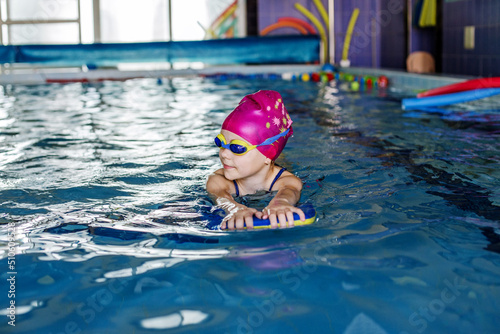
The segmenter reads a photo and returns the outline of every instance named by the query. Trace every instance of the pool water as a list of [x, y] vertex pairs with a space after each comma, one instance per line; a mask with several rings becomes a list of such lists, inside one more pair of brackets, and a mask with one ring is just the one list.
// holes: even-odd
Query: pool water
[[[401, 111], [400, 99], [385, 91], [350, 91], [347, 85], [267, 80], [222, 80], [203, 78], [149, 79], [102, 83], [30, 86], [5, 86], [0, 89], [0, 214], [3, 273], [1, 279], [1, 333], [272, 333], [496, 333], [499, 325], [500, 291], [500, 114], [492, 110], [476, 115], [459, 111], [412, 113]], [[204, 191], [206, 177], [221, 165], [213, 141], [224, 118], [243, 96], [261, 89], [279, 90], [294, 122], [294, 133], [278, 162], [304, 180], [301, 203], [313, 203], [319, 216], [315, 224], [288, 229], [228, 232], [207, 230], [206, 225], [223, 218]], [[252, 205], [264, 207], [273, 194], [247, 199]], [[15, 318], [9, 306], [15, 302]], [[17, 246], [8, 248], [10, 238]]]

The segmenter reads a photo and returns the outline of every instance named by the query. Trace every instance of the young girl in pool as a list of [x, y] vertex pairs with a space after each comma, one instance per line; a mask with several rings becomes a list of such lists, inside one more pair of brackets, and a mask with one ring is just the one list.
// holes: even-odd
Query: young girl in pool
[[[299, 201], [302, 187], [302, 183], [299, 178], [274, 163], [275, 159], [279, 156], [285, 146], [288, 139], [293, 133], [292, 122], [279, 93], [274, 91], [262, 90], [244, 97], [239, 104], [227, 117], [223, 123], [221, 132], [215, 139], [215, 144], [220, 148], [219, 155], [223, 167], [209, 176], [206, 184], [207, 190], [216, 200], [217, 204], [226, 210], [227, 214], [221, 225], [222, 229], [234, 229], [253, 228], [253, 216], [264, 219], [269, 219], [272, 228], [294, 226], [293, 213], [297, 213], [302, 221], [306, 220], [303, 211], [294, 205]], [[233, 197], [237, 197], [262, 191], [277, 191], [276, 195], [262, 211], [237, 203]]]

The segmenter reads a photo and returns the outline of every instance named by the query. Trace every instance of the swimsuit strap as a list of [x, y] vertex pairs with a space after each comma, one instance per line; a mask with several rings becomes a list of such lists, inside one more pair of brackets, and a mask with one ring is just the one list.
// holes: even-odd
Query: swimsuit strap
[[236, 180], [233, 180], [234, 185], [236, 190], [236, 197], [239, 197], [239, 190]]
[[[283, 167], [278, 173], [275, 177], [269, 189], [269, 192], [273, 190], [272, 189], [275, 183], [280, 177], [286, 169], [286, 168]], [[236, 193], [236, 197], [239, 197], [239, 189], [236, 180], [233, 180], [233, 183], [235, 187]]]
[[278, 173], [274, 179], [269, 189], [269, 192], [271, 192], [273, 187], [275, 183], [286, 169], [286, 168], [283, 167]]

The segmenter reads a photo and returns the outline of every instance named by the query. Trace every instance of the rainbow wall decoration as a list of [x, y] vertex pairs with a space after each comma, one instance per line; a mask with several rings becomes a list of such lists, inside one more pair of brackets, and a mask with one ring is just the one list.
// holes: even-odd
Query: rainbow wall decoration
[[322, 50], [323, 48], [322, 57], [325, 62], [328, 58], [328, 40], [326, 31], [327, 31], [330, 24], [327, 12], [322, 4], [321, 0], [312, 0], [320, 15], [323, 23], [312, 13], [309, 10], [299, 3], [294, 4], [295, 9], [311, 22], [310, 23], [303, 19], [291, 17], [282, 17], [277, 20], [277, 22], [270, 25], [261, 30], [260, 34], [263, 36], [275, 30], [286, 27], [295, 29], [302, 34], [319, 34], [322, 42]]

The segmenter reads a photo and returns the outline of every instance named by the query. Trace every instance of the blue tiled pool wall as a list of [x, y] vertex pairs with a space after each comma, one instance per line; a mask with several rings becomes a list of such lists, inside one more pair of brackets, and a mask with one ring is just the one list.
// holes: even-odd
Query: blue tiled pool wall
[[[448, 0], [444, 3], [443, 18], [443, 72], [470, 75], [491, 76], [500, 76], [500, 1], [496, 0], [464, 0], [454, 1]], [[475, 26], [475, 50], [465, 50], [463, 46], [464, 30], [465, 26]]]
[[[442, 73], [456, 75], [489, 76], [500, 76], [500, 33], [500, 0], [437, 0], [442, 6], [442, 46], [436, 45], [440, 42], [437, 28], [421, 28], [412, 26], [410, 46], [406, 43], [407, 33], [407, 9], [413, 10], [418, 0], [412, 0], [410, 9], [406, 0], [335, 0], [335, 60], [340, 61], [345, 36], [350, 17], [354, 8], [359, 8], [360, 12], [352, 38], [349, 56], [352, 66], [397, 69], [406, 69], [405, 59], [410, 51], [427, 51], [439, 58], [437, 53], [441, 53]], [[279, 17], [290, 16], [308, 20], [294, 8], [294, 2], [300, 3], [321, 21], [319, 13], [312, 0], [298, 0], [293, 2], [282, 0], [259, 0], [258, 5], [259, 14], [258, 19], [259, 31], [271, 24], [276, 22]], [[464, 49], [464, 27], [475, 26], [475, 50]], [[299, 34], [296, 30], [290, 28], [276, 30], [270, 34]], [[322, 0], [326, 9], [329, 1]]]

